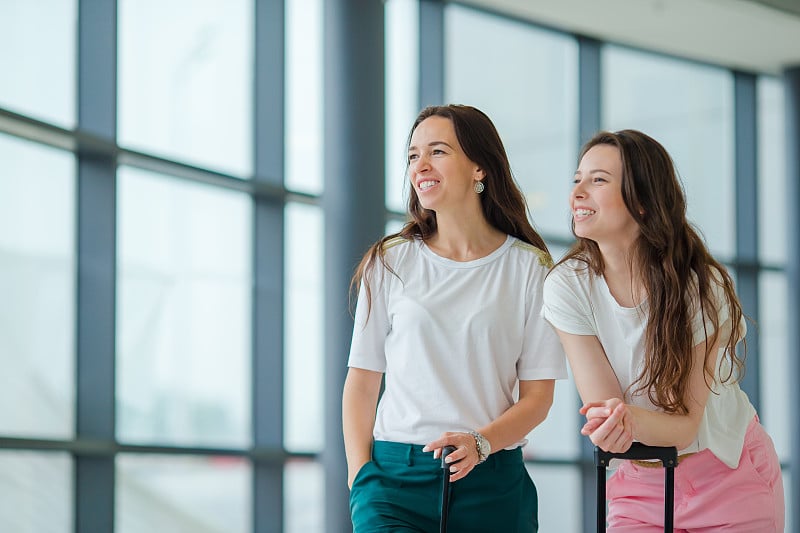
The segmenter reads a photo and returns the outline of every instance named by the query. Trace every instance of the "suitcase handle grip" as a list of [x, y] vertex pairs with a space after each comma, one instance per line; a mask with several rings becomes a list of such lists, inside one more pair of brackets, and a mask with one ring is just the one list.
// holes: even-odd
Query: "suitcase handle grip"
[[611, 459], [615, 458], [619, 459], [640, 460], [655, 459], [661, 461], [663, 467], [672, 467], [677, 466], [677, 451], [676, 447], [649, 446], [635, 441], [630, 448], [625, 452], [617, 453], [608, 452], [596, 447], [594, 451], [595, 463], [596, 466], [608, 466]]

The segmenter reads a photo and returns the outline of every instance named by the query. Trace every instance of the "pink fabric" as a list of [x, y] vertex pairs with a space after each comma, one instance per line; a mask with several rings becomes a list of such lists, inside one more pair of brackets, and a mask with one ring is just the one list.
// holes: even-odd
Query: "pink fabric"
[[[783, 486], [779, 461], [772, 441], [755, 417], [748, 428], [738, 468], [730, 469], [708, 450], [704, 450], [683, 460], [675, 470], [675, 503], [674, 532], [710, 533], [714, 532], [767, 533], [784, 531], [785, 509]], [[607, 491], [609, 501], [608, 532], [663, 532], [664, 502], [664, 470], [660, 468], [646, 468], [624, 461], [608, 482]]]

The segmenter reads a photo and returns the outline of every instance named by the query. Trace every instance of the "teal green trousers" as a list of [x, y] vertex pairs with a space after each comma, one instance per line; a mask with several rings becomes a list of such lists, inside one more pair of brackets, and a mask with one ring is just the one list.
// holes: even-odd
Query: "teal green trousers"
[[[372, 460], [363, 466], [354, 480], [350, 496], [350, 507], [354, 533], [389, 532], [439, 532], [442, 497], [443, 472], [440, 460], [434, 460], [432, 452], [422, 453], [422, 446], [380, 441], [375, 441], [373, 449]], [[538, 529], [538, 501], [536, 489], [525, 467], [520, 449], [497, 451], [464, 478], [451, 484], [447, 525], [450, 532], [465, 533], [536, 533]]]

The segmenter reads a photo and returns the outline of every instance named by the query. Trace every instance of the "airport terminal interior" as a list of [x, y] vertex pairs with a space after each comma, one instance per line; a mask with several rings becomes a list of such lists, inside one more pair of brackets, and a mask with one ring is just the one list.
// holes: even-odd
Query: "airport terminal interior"
[[[786, 492], [787, 532], [800, 533], [800, 416], [800, 216], [800, 3], [791, 0], [134, 0], [0, 0], [0, 406], [0, 531], [12, 533], [335, 533], [351, 531], [341, 420], [341, 397], [353, 324], [348, 283], [369, 244], [402, 226], [409, 192], [405, 171], [408, 132], [419, 110], [430, 104], [465, 103], [487, 112], [500, 132], [532, 220], [557, 260], [573, 243], [567, 200], [581, 144], [599, 130], [639, 129], [659, 140], [673, 157], [688, 199], [688, 217], [732, 276], [748, 318], [747, 364], [742, 383], [779, 453]], [[523, 455], [539, 490], [540, 532], [579, 533], [595, 530], [595, 474], [591, 445], [580, 433], [579, 399], [572, 379], [559, 381], [548, 419], [528, 436]]]

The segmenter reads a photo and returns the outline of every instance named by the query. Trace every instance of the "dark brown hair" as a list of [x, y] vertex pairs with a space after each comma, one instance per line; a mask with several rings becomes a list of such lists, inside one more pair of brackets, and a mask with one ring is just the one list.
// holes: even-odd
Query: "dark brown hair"
[[[480, 195], [482, 211], [489, 224], [499, 230], [548, 252], [545, 242], [529, 222], [527, 206], [523, 195], [513, 177], [508, 158], [501, 139], [493, 123], [487, 115], [474, 107], [450, 104], [452, 105], [425, 107], [417, 117], [408, 136], [407, 147], [415, 130], [425, 119], [435, 116], [446, 118], [452, 122], [456, 137], [466, 156], [486, 173], [483, 182], [486, 188]], [[362, 259], [351, 281], [351, 292], [369, 275], [377, 260], [391, 272], [385, 261], [385, 246], [387, 242], [398, 237], [409, 239], [418, 238], [424, 241], [433, 236], [437, 230], [436, 212], [423, 208], [414, 188], [409, 185], [410, 189], [407, 211], [408, 221], [399, 232], [384, 237], [371, 246]], [[368, 302], [371, 301], [371, 288], [368, 282], [366, 288]]]
[[[637, 392], [646, 391], [653, 404], [670, 413], [687, 414], [687, 396], [694, 344], [692, 334], [693, 315], [699, 309], [705, 324], [710, 324], [714, 331], [706, 340], [706, 365], [716, 354], [711, 352], [719, 340], [723, 342], [724, 355], [719, 366], [727, 359], [730, 363], [728, 370], [721, 378], [723, 382], [740, 379], [744, 368], [744, 352], [740, 359], [734, 349], [741, 339], [739, 327], [743, 314], [731, 277], [723, 266], [713, 258], [699, 234], [686, 219], [685, 195], [670, 156], [662, 145], [644, 133], [634, 130], [623, 130], [616, 132], [599, 132], [583, 146], [579, 160], [595, 145], [609, 145], [618, 148], [622, 163], [622, 197], [627, 208], [641, 230], [630, 258], [632, 270], [641, 276], [648, 299], [644, 369], [632, 387]], [[594, 241], [576, 236], [577, 241], [559, 263], [572, 259], [580, 260], [596, 275], [603, 274], [604, 264], [598, 245]], [[720, 319], [714, 296], [714, 284], [721, 286], [728, 307], [731, 333], [728, 339], [719, 339]], [[704, 369], [707, 386], [712, 378]]]

